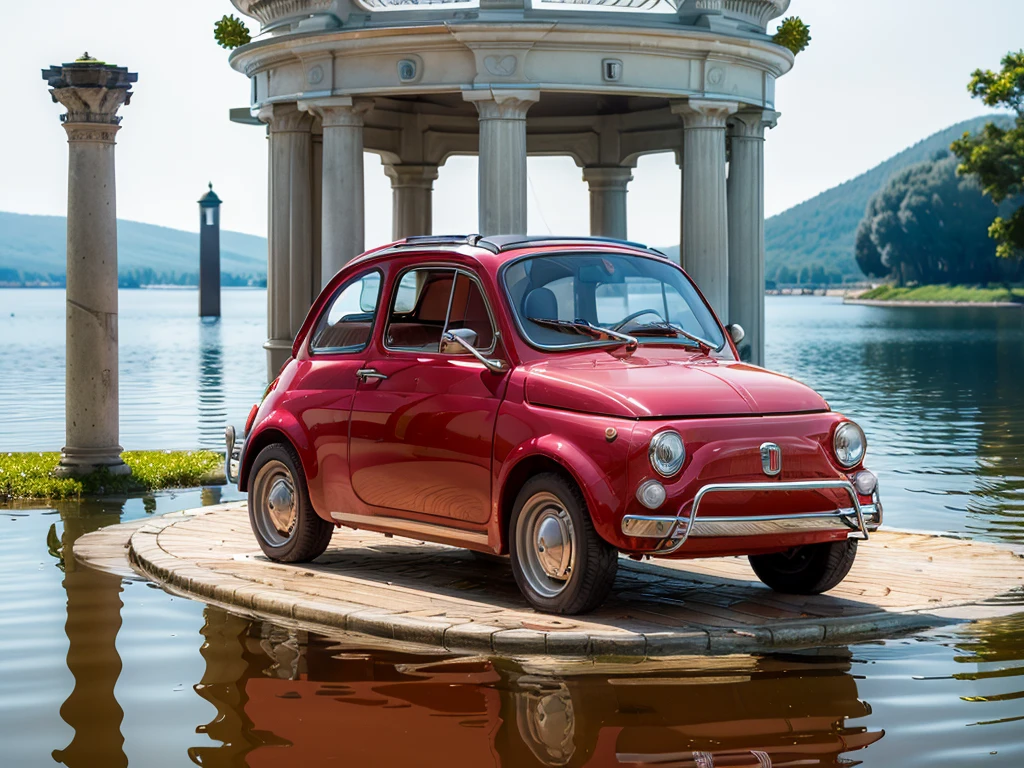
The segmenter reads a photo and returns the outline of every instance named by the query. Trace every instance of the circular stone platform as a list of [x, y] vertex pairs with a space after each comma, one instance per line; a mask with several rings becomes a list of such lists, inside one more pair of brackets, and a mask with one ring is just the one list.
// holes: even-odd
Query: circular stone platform
[[881, 637], [912, 629], [1024, 610], [1024, 556], [997, 545], [913, 533], [879, 532], [862, 547], [852, 572], [842, 584], [827, 595], [809, 597], [778, 595], [757, 582], [745, 558], [644, 562], [622, 560], [612, 595], [601, 609], [583, 617], [555, 617], [530, 610], [516, 588], [507, 562], [483, 563], [464, 550], [373, 533], [338, 530], [328, 551], [313, 564], [279, 565], [263, 557], [251, 532], [244, 502], [180, 512], [111, 527], [82, 537], [74, 546], [75, 556], [94, 566], [123, 573], [129, 561], [139, 573], [178, 594], [326, 633], [345, 631], [459, 651], [518, 657], [647, 658], [708, 653], [728, 653], [840, 643]]

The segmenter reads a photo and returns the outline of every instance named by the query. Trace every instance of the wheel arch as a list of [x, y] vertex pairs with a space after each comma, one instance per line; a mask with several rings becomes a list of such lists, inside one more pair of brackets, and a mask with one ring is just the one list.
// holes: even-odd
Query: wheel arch
[[546, 435], [519, 446], [506, 461], [499, 479], [497, 499], [498, 524], [497, 531], [500, 537], [500, 554], [509, 552], [509, 528], [512, 510], [519, 491], [527, 479], [542, 472], [553, 472], [572, 482], [580, 491], [587, 504], [588, 512], [596, 530], [608, 543], [616, 544], [615, 537], [608, 532], [619, 507], [618, 500], [606, 474], [578, 447], [555, 435]]
[[300, 444], [285, 426], [279, 423], [270, 423], [256, 429], [252, 435], [246, 440], [242, 464], [239, 470], [238, 488], [243, 491], [247, 490], [249, 474], [257, 456], [267, 446], [276, 443], [281, 443], [289, 445], [299, 457], [305, 475], [304, 480], [308, 487], [312, 468], [307, 465], [307, 451], [303, 449], [304, 445]]

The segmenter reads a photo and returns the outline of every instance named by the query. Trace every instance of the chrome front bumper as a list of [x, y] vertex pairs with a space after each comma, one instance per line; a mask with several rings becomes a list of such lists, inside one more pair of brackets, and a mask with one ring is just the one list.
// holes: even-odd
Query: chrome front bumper
[[[882, 507], [876, 488], [870, 505], [861, 505], [851, 482], [838, 481], [804, 481], [749, 483], [723, 483], [706, 485], [699, 490], [688, 515], [666, 516], [627, 515], [622, 519], [621, 529], [624, 535], [642, 538], [653, 538], [670, 542], [668, 547], [654, 551], [650, 554], [670, 554], [678, 550], [689, 537], [726, 537], [772, 535], [836, 529], [839, 525], [849, 528], [858, 538], [867, 539], [870, 531], [876, 530], [882, 524]], [[709, 494], [729, 492], [803, 491], [805, 490], [841, 490], [847, 492], [853, 506], [828, 512], [770, 516], [698, 517], [698, 510], [703, 499]]]
[[228, 425], [225, 430], [225, 473], [228, 483], [237, 484], [239, 476], [244, 440], [240, 441], [236, 439], [236, 432], [233, 426]]

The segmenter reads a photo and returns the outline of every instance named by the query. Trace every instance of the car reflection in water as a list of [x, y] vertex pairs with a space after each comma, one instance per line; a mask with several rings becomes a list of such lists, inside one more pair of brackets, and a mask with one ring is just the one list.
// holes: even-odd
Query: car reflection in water
[[842, 763], [838, 756], [877, 742], [884, 733], [850, 725], [847, 721], [869, 715], [869, 706], [858, 699], [856, 681], [850, 673], [850, 654], [844, 649], [832, 649], [825, 655], [695, 658], [688, 669], [634, 675], [619, 666], [613, 675], [560, 675], [527, 669], [508, 661], [408, 654], [363, 648], [239, 617], [208, 607], [203, 635], [206, 671], [196, 691], [217, 709], [217, 716], [200, 729], [223, 746], [190, 749], [191, 760], [205, 766], [261, 766], [321, 764], [333, 758], [355, 765], [382, 765], [517, 766], [638, 765], [679, 766], [810, 766]]

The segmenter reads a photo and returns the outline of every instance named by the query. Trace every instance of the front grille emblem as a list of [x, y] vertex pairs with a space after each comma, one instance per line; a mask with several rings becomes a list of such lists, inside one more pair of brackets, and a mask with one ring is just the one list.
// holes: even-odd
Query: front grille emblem
[[763, 471], [765, 475], [772, 476], [776, 476], [781, 472], [782, 464], [782, 457], [781, 450], [777, 444], [769, 442], [765, 442], [760, 447], [760, 452]]

